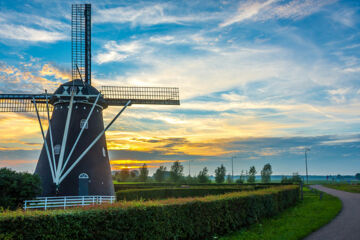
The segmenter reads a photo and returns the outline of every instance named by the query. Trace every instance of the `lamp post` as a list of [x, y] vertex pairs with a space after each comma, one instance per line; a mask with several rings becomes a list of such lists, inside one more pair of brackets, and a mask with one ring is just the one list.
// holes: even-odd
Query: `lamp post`
[[310, 148], [305, 148], [305, 159], [306, 171], [306, 175], [307, 185], [308, 183], [308, 173], [307, 158], [307, 154], [310, 150]]

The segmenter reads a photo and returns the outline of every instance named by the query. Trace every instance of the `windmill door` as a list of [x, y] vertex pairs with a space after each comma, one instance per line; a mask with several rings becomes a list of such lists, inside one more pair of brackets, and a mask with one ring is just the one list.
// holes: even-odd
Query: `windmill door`
[[78, 195], [80, 196], [84, 196], [88, 195], [89, 176], [85, 173], [81, 173], [79, 176], [79, 188]]

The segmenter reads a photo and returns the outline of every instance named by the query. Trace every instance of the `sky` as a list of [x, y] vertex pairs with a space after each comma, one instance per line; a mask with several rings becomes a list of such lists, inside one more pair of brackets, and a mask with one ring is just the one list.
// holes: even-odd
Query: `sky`
[[[106, 134], [112, 169], [137, 168], [146, 162], [152, 174], [161, 164], [169, 168], [174, 161], [179, 160], [183, 163], [185, 176], [190, 172], [194, 177], [205, 165], [213, 175], [215, 168], [222, 164], [231, 172], [231, 157], [234, 156], [234, 175], [254, 165], [259, 173], [264, 164], [269, 163], [273, 166], [273, 174], [283, 175], [295, 173], [305, 174], [304, 149], [309, 147], [309, 175], [346, 174], [352, 175], [360, 171], [360, 1], [312, 0], [255, 0], [149, 1], [90, 1], [92, 5], [92, 81], [95, 86], [147, 86], [180, 87], [181, 106], [130, 106]], [[52, 93], [59, 84], [69, 81], [71, 69], [71, 4], [88, 2], [34, 0], [30, 1], [12, 1], [0, 0], [0, 93], [41, 93], [46, 89]], [[0, 167], [8, 167], [21, 171], [33, 172], [42, 146], [41, 132], [34, 114], [0, 113]], [[109, 122], [120, 109], [114, 106], [104, 110], [104, 122]]]

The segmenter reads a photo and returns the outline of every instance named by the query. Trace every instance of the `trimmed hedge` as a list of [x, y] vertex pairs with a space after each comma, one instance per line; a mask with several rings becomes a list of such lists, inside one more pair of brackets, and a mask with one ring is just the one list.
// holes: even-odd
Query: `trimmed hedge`
[[218, 195], [232, 192], [247, 191], [261, 189], [269, 187], [267, 186], [247, 186], [234, 188], [233, 186], [225, 188], [219, 187], [213, 186], [215, 187], [205, 187], [201, 188], [197, 187], [187, 188], [162, 188], [140, 189], [133, 189], [118, 191], [116, 193], [116, 197], [118, 201], [121, 200], [133, 201], [134, 200], [151, 200], [173, 198], [198, 197], [210, 195]]
[[0, 215], [0, 239], [7, 239], [129, 239], [205, 239], [228, 233], [257, 222], [262, 218], [276, 215], [285, 208], [295, 205], [299, 197], [298, 186], [282, 186], [247, 192], [235, 192], [222, 195], [194, 198], [172, 199], [143, 202], [118, 202], [113, 205], [105, 205], [84, 209], [77, 209], [62, 211], [13, 212]]

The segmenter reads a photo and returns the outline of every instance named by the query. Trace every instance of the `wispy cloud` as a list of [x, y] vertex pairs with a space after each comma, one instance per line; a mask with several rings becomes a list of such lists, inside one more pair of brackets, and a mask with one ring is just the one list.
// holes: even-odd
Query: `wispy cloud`
[[169, 13], [175, 8], [169, 4], [163, 4], [158, 3], [145, 5], [143, 4], [134, 4], [133, 6], [119, 7], [103, 9], [98, 9], [94, 18], [94, 23], [103, 23], [107, 22], [116, 23], [130, 23], [134, 26], [139, 25], [143, 25], [147, 26], [167, 23], [178, 24], [182, 24], [192, 22], [201, 22], [216, 18], [216, 14], [205, 14], [191, 15], [187, 14], [185, 15], [175, 14]]
[[247, 20], [258, 21], [263, 21], [271, 19], [300, 19], [310, 15], [320, 10], [324, 6], [335, 2], [335, 0], [326, 0], [322, 1], [310, 0], [292, 0], [286, 3], [282, 1], [276, 0], [263, 0], [251, 1], [247, 1], [241, 2], [236, 13], [222, 22], [219, 26], [223, 27], [227, 26]]
[[114, 62], [123, 61], [129, 57], [138, 53], [142, 49], [142, 45], [137, 41], [133, 41], [128, 43], [118, 43], [115, 41], [108, 41], [104, 46], [104, 50], [96, 55], [95, 60], [97, 63], [101, 64], [110, 62]]

